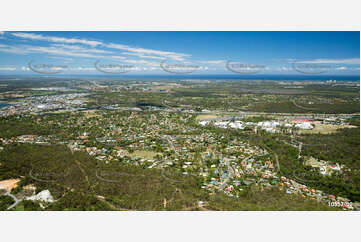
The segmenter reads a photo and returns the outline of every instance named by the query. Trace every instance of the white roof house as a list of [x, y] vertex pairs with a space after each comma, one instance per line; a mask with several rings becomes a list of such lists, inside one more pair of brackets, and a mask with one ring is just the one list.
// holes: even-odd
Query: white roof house
[[305, 123], [300, 123], [295, 125], [295, 127], [302, 129], [313, 129], [313, 128], [312, 124], [308, 122], [303, 122]]
[[276, 127], [280, 125], [280, 123], [275, 121], [266, 121], [264, 122], [259, 122], [258, 121], [257, 126], [266, 127]]
[[25, 199], [29, 200], [33, 200], [33, 201], [35, 200], [45, 202], [50, 202], [50, 203], [54, 202], [54, 199], [51, 194], [49, 190], [45, 190], [43, 191], [42, 191], [36, 195], [28, 197], [28, 198]]

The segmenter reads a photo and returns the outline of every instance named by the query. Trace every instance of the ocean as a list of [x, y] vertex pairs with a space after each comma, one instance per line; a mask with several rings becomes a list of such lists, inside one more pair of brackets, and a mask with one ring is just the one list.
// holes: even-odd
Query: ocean
[[178, 80], [191, 79], [214, 80], [261, 80], [268, 81], [266, 80], [275, 81], [327, 81], [331, 80], [342, 81], [349, 81], [360, 82], [360, 75], [352, 75], [354, 76], [346, 75], [281, 75], [267, 74], [241, 75], [234, 74], [214, 75], [197, 75], [193, 74], [183, 75], [174, 74], [166, 75], [132, 75], [128, 74], [108, 75], [101, 74], [101, 75], [94, 74], [94, 75], [67, 74], [47, 75], [40, 75], [0, 75], [0, 80], [13, 79], [13, 80], [20, 79], [57, 79], [57, 78], [61, 79], [65, 78], [80, 79], [131, 79], [135, 80], [139, 79], [154, 80], [164, 80], [169, 79]]
[[10, 104], [6, 103], [0, 103], [0, 109], [8, 106], [12, 106]]

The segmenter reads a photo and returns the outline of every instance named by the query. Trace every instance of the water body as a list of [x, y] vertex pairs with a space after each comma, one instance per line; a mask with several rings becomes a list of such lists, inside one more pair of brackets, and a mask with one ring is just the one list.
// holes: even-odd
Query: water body
[[0, 103], [0, 109], [3, 108], [10, 106], [11, 106], [11, 104], [5, 103]]
[[125, 78], [142, 79], [173, 79], [180, 80], [189, 79], [212, 80], [235, 80], [233, 81], [242, 80], [247, 80], [280, 81], [327, 81], [331, 80], [342, 81], [349, 81], [360, 82], [360, 76], [348, 76], [342, 75], [344, 76], [336, 75], [264, 75], [260, 74], [250, 75], [207, 75], [197, 75], [193, 74], [185, 75], [179, 75], [173, 74], [175, 75], [164, 75], [144, 76], [136, 75], [120, 76], [116, 77], [114, 76], [111, 78], [117, 78], [121, 77]]
[[101, 75], [93, 74], [95, 75], [63, 74], [59, 74], [48, 77], [46, 76], [23, 75], [3, 76], [5, 75], [0, 76], [0, 80], [4, 80], [12, 78], [41, 80], [42, 79], [66, 79], [70, 78], [74, 80], [81, 79], [105, 79], [110, 80], [114, 79], [147, 80], [153, 81], [160, 80], [188, 80], [192, 79], [209, 80], [261, 80], [268, 81], [266, 80], [275, 81], [327, 81], [331, 80], [342, 81], [349, 81], [360, 82], [360, 75], [305, 75], [295, 75], [285, 74], [281, 75], [277, 74], [255, 74], [251, 75], [235, 74], [226, 74], [218, 75], [214, 74], [210, 75], [191, 74], [183, 75], [176, 74], [166, 75], [137, 75], [133, 74], [105, 75]]

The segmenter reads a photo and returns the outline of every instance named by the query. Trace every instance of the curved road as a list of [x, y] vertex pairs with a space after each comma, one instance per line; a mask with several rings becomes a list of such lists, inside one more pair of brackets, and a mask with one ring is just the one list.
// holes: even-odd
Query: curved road
[[14, 199], [15, 202], [10, 206], [6, 209], [9, 210], [13, 208], [20, 202], [21, 202], [21, 198], [20, 200], [14, 196], [14, 195], [9, 192], [7, 188], [5, 189], [6, 191], [6, 193], [2, 195], [5, 196], [5, 195], [9, 196]]
[[293, 104], [297, 107], [305, 110], [309, 110], [311, 111], [314, 110], [318, 110], [314, 108], [309, 108], [303, 107], [297, 104], [296, 101], [297, 100], [292, 100]]

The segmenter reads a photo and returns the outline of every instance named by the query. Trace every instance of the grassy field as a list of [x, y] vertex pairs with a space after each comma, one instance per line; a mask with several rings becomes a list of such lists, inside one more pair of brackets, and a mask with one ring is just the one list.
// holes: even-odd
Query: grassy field
[[101, 115], [97, 114], [97, 110], [85, 110], [87, 111], [82, 111], [80, 112], [84, 113], [87, 118], [97, 117]]
[[153, 152], [155, 151], [139, 150], [137, 150], [135, 151], [134, 152], [129, 154], [131, 158], [132, 157], [139, 157], [147, 159], [152, 159], [157, 155], [162, 153]]
[[198, 115], [196, 118], [196, 120], [201, 120], [206, 119], [217, 118], [218, 116], [217, 115], [205, 114], [200, 114], [202, 115]]
[[[315, 127], [311, 130], [301, 130], [297, 132], [300, 134], [329, 134], [337, 132], [337, 128], [338, 130], [340, 127], [339, 125], [325, 124], [315, 124]], [[349, 125], [345, 125], [341, 127], [344, 128], [357, 128], [357, 126]]]

